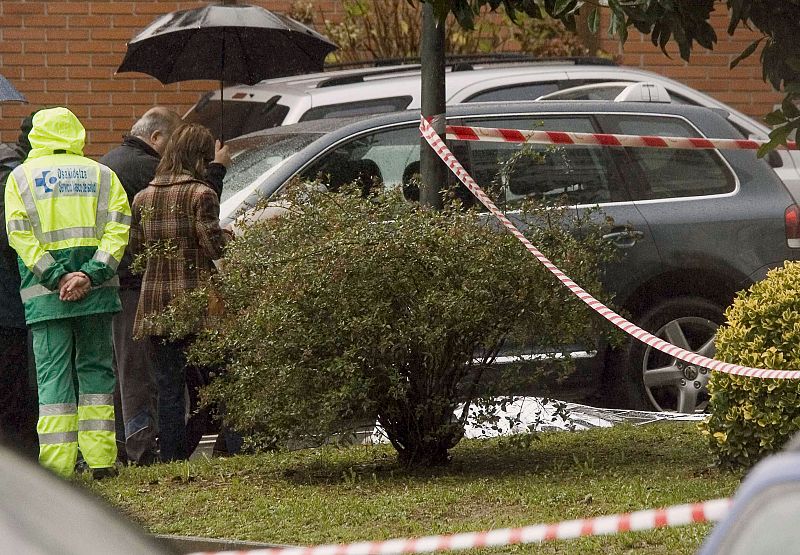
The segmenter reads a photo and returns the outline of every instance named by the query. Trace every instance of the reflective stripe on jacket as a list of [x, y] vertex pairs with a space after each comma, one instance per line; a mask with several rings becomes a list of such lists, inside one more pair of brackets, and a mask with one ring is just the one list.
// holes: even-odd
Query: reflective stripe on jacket
[[[8, 180], [5, 193], [6, 223], [10, 245], [16, 250], [20, 260], [21, 292], [28, 324], [52, 319], [120, 310], [115, 273], [128, 241], [131, 214], [126, 195], [116, 175], [107, 167], [82, 156], [85, 131], [73, 113], [63, 107], [39, 111], [33, 118], [33, 128], [28, 137], [33, 148], [26, 162], [14, 170]], [[64, 302], [58, 298], [58, 284], [63, 274], [81, 270], [91, 279], [92, 291], [82, 301]]]

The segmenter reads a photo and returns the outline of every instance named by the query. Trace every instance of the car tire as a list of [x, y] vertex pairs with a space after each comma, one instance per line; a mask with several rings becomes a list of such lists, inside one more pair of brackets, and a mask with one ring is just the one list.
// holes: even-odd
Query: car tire
[[[617, 404], [629, 409], [667, 411], [688, 413], [703, 412], [708, 404], [707, 382], [710, 374], [709, 370], [685, 363], [630, 337], [626, 343], [611, 355], [608, 375], [612, 382], [608, 384]], [[640, 317], [634, 319], [636, 324], [654, 335], [690, 351], [699, 353], [711, 358], [715, 355], [713, 339], [717, 328], [724, 321], [723, 308], [717, 304], [701, 297], [687, 296], [662, 301]]]

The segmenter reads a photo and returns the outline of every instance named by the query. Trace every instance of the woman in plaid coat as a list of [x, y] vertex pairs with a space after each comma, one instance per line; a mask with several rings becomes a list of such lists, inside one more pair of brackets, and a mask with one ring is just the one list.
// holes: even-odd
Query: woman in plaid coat
[[150, 317], [164, 313], [173, 299], [187, 291], [200, 287], [210, 272], [214, 271], [214, 261], [221, 258], [227, 237], [219, 225], [219, 197], [204, 180], [208, 165], [214, 158], [214, 140], [209, 130], [199, 124], [186, 124], [178, 127], [173, 133], [165, 149], [155, 177], [148, 187], [137, 194], [133, 203], [130, 248], [134, 255], [145, 252], [146, 262], [140, 298], [134, 324], [134, 336], [148, 337], [152, 344], [158, 388], [159, 442], [161, 461], [188, 459], [185, 418], [186, 359], [184, 352], [187, 341], [173, 341], [168, 338], [168, 330]]

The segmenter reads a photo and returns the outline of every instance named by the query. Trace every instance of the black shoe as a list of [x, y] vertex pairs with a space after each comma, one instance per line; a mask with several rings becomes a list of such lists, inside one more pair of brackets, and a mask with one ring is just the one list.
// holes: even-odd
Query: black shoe
[[75, 472], [79, 474], [89, 471], [89, 467], [87, 463], [84, 459], [80, 458], [76, 463], [75, 468]]
[[134, 460], [129, 459], [129, 465], [134, 466], [150, 466], [158, 462], [158, 454], [154, 451], [147, 451], [140, 456], [139, 460], [134, 461]]
[[119, 472], [115, 465], [111, 467], [97, 468], [92, 469], [92, 478], [95, 480], [102, 480], [108, 478], [119, 476]]

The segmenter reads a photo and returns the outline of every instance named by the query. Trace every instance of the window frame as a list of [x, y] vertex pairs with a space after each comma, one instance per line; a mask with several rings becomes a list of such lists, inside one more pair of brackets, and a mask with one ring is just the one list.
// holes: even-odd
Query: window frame
[[[371, 129], [365, 130], [353, 135], [341, 138], [323, 149], [299, 168], [286, 183], [277, 190], [274, 194], [279, 194], [285, 187], [288, 182], [297, 177], [304, 179], [313, 179], [315, 176], [309, 176], [307, 172], [318, 172], [331, 156], [339, 150], [365, 138], [379, 134], [401, 131], [408, 131], [412, 134], [419, 135], [418, 127], [418, 123], [406, 121], [377, 126]], [[383, 185], [386, 185], [387, 176], [382, 174]], [[398, 183], [397, 186], [402, 186], [402, 183]]]
[[[593, 112], [573, 112], [556, 111], [552, 112], [500, 113], [462, 116], [456, 125], [508, 128], [509, 125], [490, 123], [494, 121], [498, 122], [516, 120], [523, 118], [535, 121], [574, 118], [584, 118], [588, 120], [595, 132], [600, 132], [600, 127], [596, 117], [599, 113]], [[599, 206], [631, 203], [632, 199], [627, 183], [626, 175], [619, 166], [618, 162], [612, 151], [607, 156], [607, 167], [611, 174], [608, 178], [609, 190], [612, 199], [600, 202], [568, 202], [572, 206]], [[457, 141], [466, 145], [463, 157], [458, 157], [465, 169], [472, 175], [474, 166], [473, 159], [474, 142], [466, 141]], [[504, 195], [502, 199], [497, 199], [496, 203], [504, 209], [513, 210]], [[613, 151], [615, 148], [604, 148], [603, 150]], [[478, 183], [482, 188], [489, 184]], [[588, 146], [582, 148], [596, 148]]]
[[[702, 194], [685, 196], [674, 196], [658, 198], [646, 198], [643, 187], [651, 188], [647, 170], [630, 153], [631, 147], [612, 147], [625, 182], [628, 186], [630, 199], [636, 203], [656, 203], [686, 201], [714, 198], [723, 198], [736, 195], [740, 188], [740, 180], [738, 174], [719, 149], [702, 149], [710, 154], [729, 178], [732, 186], [729, 192], [714, 192]], [[597, 120], [603, 133], [615, 134], [620, 133], [613, 123], [624, 117], [638, 117], [652, 119], [667, 119], [679, 121], [687, 126], [694, 134], [688, 136], [697, 137], [707, 137], [696, 124], [684, 116], [675, 114], [665, 114], [650, 112], [605, 112], [597, 114]]]

